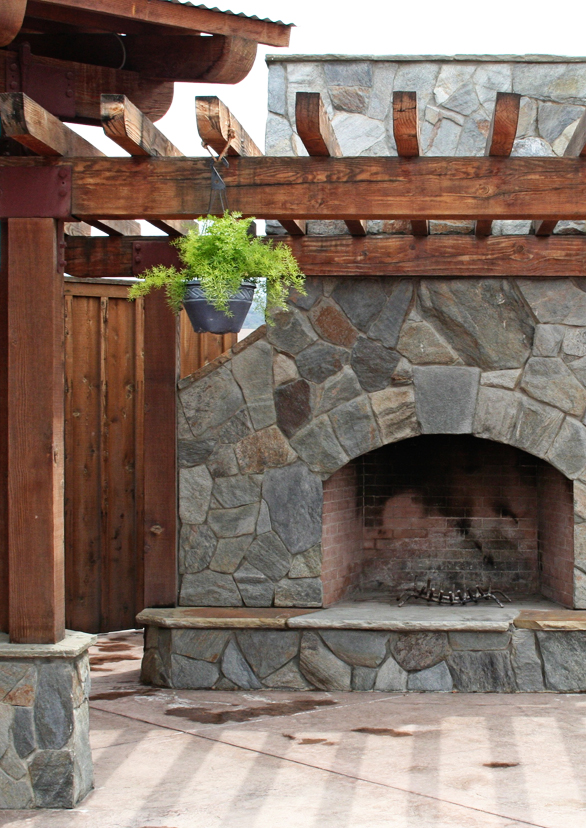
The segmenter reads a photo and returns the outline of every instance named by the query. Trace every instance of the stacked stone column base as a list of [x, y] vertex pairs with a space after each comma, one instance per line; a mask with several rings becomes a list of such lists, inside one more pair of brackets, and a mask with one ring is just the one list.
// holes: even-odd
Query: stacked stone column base
[[96, 637], [83, 633], [68, 632], [64, 640], [54, 645], [21, 645], [8, 643], [8, 636], [0, 633], [0, 809], [71, 808], [81, 801], [93, 787], [93, 770], [89, 738], [89, 703], [90, 677], [88, 649]]

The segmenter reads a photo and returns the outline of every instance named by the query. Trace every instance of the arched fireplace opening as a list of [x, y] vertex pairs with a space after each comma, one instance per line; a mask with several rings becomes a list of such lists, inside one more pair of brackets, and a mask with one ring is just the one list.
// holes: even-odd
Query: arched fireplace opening
[[429, 577], [434, 585], [448, 589], [490, 585], [516, 598], [539, 594], [569, 607], [573, 606], [573, 541], [574, 519], [572, 482], [548, 463], [517, 448], [468, 435], [424, 435], [383, 446], [357, 458], [338, 470], [324, 483], [322, 579], [326, 606], [344, 599], [359, 600], [396, 597], [416, 582], [423, 585]]

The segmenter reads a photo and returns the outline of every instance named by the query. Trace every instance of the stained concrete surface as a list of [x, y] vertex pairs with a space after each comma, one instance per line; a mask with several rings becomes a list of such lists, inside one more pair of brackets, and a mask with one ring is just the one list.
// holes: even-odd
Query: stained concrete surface
[[337, 693], [171, 691], [140, 686], [138, 676], [142, 640], [137, 634], [123, 633], [101, 637], [93, 651], [92, 736], [97, 789], [74, 811], [1, 812], [0, 825], [39, 828], [212, 828], [229, 825], [238, 828], [433, 828], [521, 828], [582, 828], [586, 823], [586, 697], [578, 695], [530, 694], [505, 695]]

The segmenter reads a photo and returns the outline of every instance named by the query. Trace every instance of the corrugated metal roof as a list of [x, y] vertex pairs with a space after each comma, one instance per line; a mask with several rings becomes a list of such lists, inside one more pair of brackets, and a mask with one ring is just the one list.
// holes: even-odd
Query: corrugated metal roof
[[247, 15], [243, 13], [239, 13], [228, 10], [224, 11], [219, 9], [216, 7], [209, 7], [203, 4], [196, 4], [189, 1], [191, 0], [163, 0], [163, 2], [172, 2], [170, 3], [180, 4], [227, 15], [240, 17], [252, 20], [257, 20], [261, 22], [266, 22], [289, 27], [296, 25], [291, 23], [289, 24], [279, 20], [275, 21], [268, 18], [260, 18], [255, 15]]

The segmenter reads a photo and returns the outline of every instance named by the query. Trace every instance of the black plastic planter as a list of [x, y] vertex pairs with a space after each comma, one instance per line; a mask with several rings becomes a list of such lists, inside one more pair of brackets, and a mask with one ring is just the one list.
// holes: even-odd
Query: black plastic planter
[[207, 332], [217, 334], [238, 333], [241, 329], [251, 305], [255, 288], [254, 284], [247, 282], [243, 282], [238, 290], [231, 298], [228, 303], [232, 316], [217, 310], [206, 300], [199, 280], [192, 280], [188, 284], [183, 304], [195, 332], [200, 333]]

